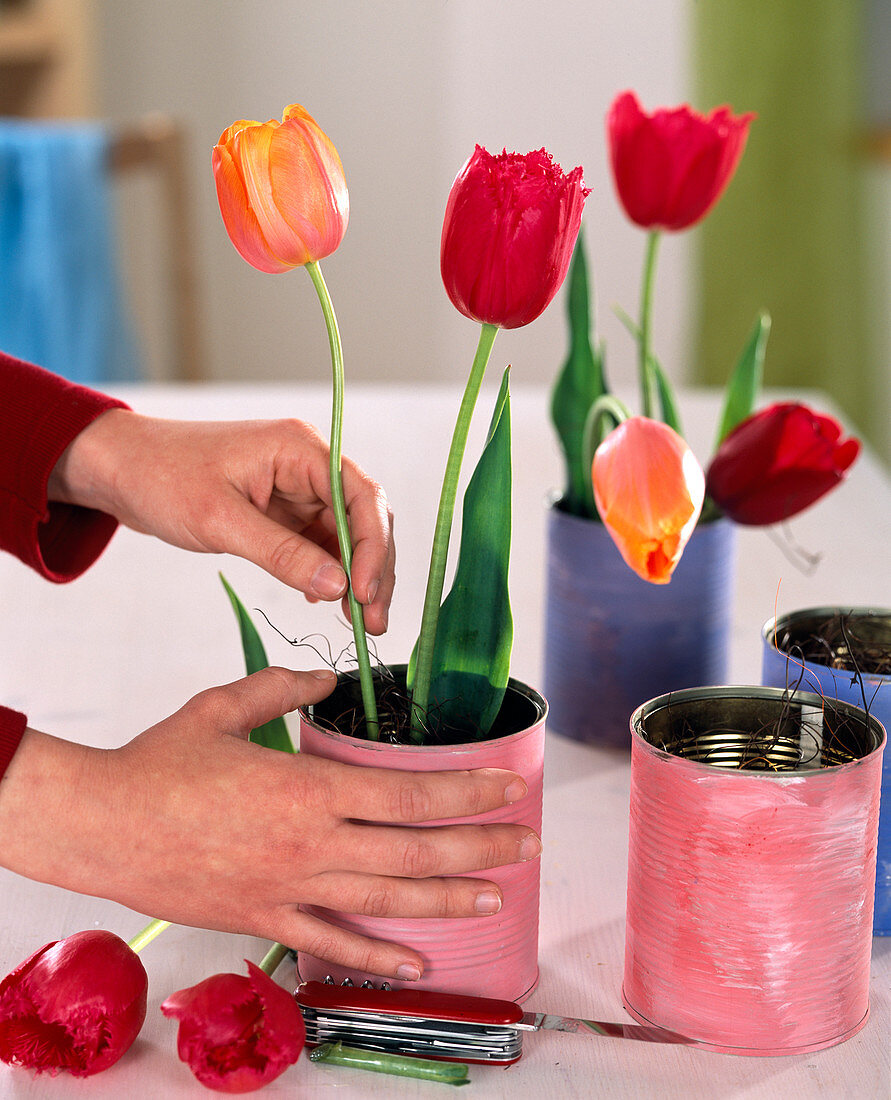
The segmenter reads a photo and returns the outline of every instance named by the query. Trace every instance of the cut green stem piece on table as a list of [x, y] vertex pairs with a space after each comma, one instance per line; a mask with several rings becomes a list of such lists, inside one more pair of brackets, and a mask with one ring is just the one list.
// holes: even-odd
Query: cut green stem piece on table
[[145, 928], [130, 940], [128, 941], [128, 945], [134, 953], [138, 954], [142, 949], [150, 943], [162, 932], [169, 927], [170, 922], [156, 919], [153, 919]]
[[339, 1042], [322, 1044], [310, 1051], [308, 1057], [313, 1062], [362, 1069], [372, 1072], [423, 1079], [453, 1085], [469, 1084], [469, 1067], [465, 1064], [390, 1054], [345, 1046]]
[[275, 941], [270, 947], [263, 959], [259, 965], [259, 969], [263, 971], [267, 976], [272, 977], [275, 971], [287, 955], [289, 950], [287, 946]]

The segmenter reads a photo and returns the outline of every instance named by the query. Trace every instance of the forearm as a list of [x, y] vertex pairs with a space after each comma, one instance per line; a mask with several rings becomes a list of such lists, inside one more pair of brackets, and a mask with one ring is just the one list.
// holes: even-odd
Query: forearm
[[144, 419], [128, 409], [114, 408], [103, 412], [72, 439], [60, 456], [49, 476], [47, 487], [47, 498], [51, 501], [73, 505], [95, 510], [117, 517], [114, 500], [116, 483], [121, 466], [131, 445], [136, 422]]
[[101, 771], [104, 751], [56, 738], [27, 727], [0, 783], [0, 863], [8, 869], [33, 879], [84, 892], [102, 893], [102, 883], [90, 888], [90, 849], [98, 846], [104, 827], [99, 801], [95, 800], [97, 772]]

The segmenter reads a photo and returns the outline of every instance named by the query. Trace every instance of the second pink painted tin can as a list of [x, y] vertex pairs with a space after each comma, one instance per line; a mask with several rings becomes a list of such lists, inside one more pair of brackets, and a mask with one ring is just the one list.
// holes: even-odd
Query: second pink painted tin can
[[[503, 891], [503, 907], [497, 915], [455, 919], [409, 919], [368, 917], [306, 906], [306, 910], [337, 926], [369, 936], [411, 946], [425, 958], [425, 972], [420, 982], [404, 984], [418, 988], [520, 1001], [528, 997], [538, 983], [538, 947], [540, 859], [482, 871], [473, 876], [497, 882]], [[508, 706], [523, 719], [517, 732], [470, 743], [425, 746], [399, 745], [364, 740], [332, 731], [300, 712], [300, 751], [353, 765], [419, 771], [503, 768], [523, 776], [529, 790], [523, 799], [501, 809], [461, 820], [470, 823], [510, 822], [527, 825], [540, 835], [542, 820], [542, 798], [546, 703], [541, 694], [513, 679], [508, 686]], [[301, 979], [323, 981], [330, 975], [338, 984], [347, 978], [357, 984], [374, 976], [300, 954], [299, 963]]]
[[790, 694], [775, 688], [717, 687], [675, 692], [647, 702], [632, 717], [632, 760], [624, 1002], [635, 1019], [677, 1031], [712, 1051], [750, 1055], [802, 1054], [842, 1042], [861, 1029], [868, 1016], [869, 974], [882, 749], [885, 737], [881, 724], [855, 707], [807, 693]]

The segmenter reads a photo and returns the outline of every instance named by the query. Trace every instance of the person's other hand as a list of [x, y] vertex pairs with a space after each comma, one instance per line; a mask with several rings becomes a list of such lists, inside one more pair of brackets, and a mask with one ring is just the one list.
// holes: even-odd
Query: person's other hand
[[483, 878], [455, 877], [538, 856], [541, 841], [526, 825], [470, 824], [419, 827], [423, 822], [480, 814], [520, 799], [527, 790], [520, 776], [501, 770], [419, 773], [353, 767], [305, 754], [292, 755], [249, 743], [249, 731], [272, 718], [328, 696], [336, 680], [332, 672], [301, 673], [270, 667], [234, 683], [202, 692], [174, 714], [116, 750], [91, 749], [29, 730], [6, 775], [0, 807], [0, 854], [9, 869], [76, 891], [106, 897], [145, 914], [178, 923], [256, 935], [344, 966], [406, 981], [420, 976], [424, 962], [413, 949], [344, 931], [298, 909], [301, 903], [377, 916], [457, 918], [498, 912], [502, 898], [497, 885]]
[[[48, 485], [49, 499], [95, 508], [112, 515], [127, 526], [188, 550], [234, 554], [247, 559], [313, 600], [334, 600], [345, 596], [348, 582], [341, 564], [331, 500], [327, 444], [312, 425], [296, 420], [228, 422], [189, 422], [148, 418], [125, 409], [105, 411], [75, 438], [59, 460]], [[392, 518], [383, 489], [346, 457], [342, 461], [344, 495], [352, 533], [352, 580], [355, 597], [364, 606], [365, 625], [371, 635], [385, 632], [395, 579], [395, 553]]]

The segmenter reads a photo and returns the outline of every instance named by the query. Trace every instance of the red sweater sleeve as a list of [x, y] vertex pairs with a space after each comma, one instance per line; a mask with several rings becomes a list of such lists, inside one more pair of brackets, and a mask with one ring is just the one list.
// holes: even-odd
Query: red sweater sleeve
[[47, 483], [54, 466], [71, 441], [102, 412], [115, 407], [128, 408], [125, 403], [73, 383], [33, 365], [0, 353], [0, 548], [9, 551], [51, 581], [64, 582], [75, 579], [99, 557], [116, 529], [116, 519], [104, 513], [76, 506], [47, 501]]
[[22, 714], [0, 705], [0, 778], [1, 780], [18, 747], [26, 727], [26, 717]]

